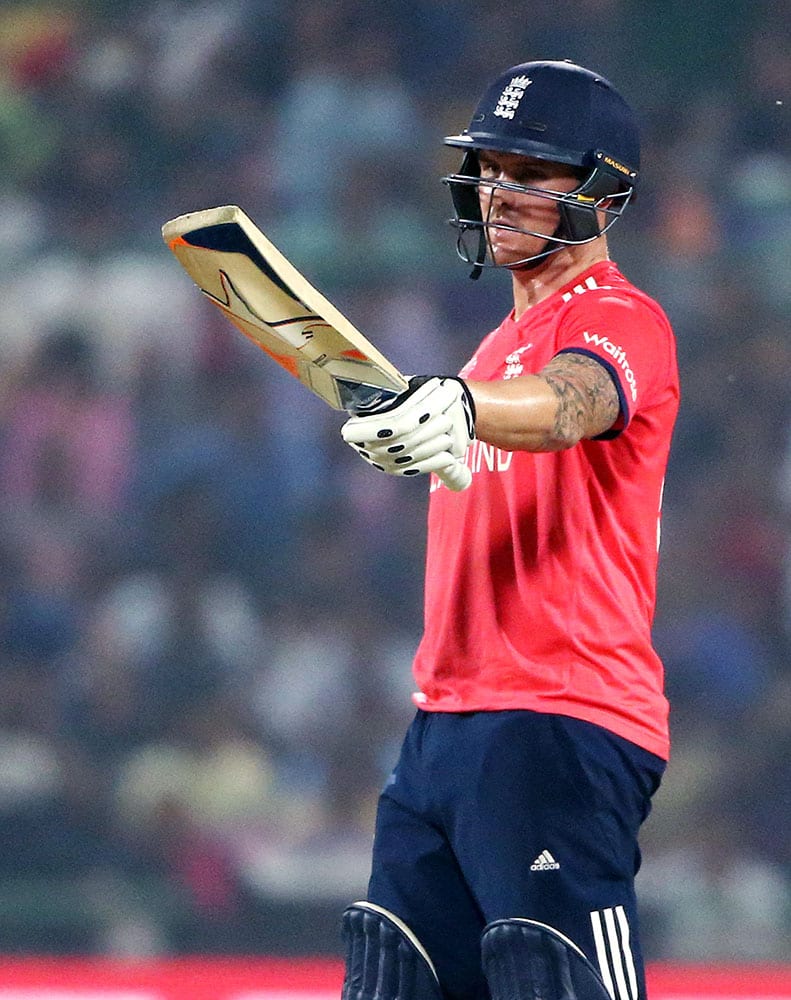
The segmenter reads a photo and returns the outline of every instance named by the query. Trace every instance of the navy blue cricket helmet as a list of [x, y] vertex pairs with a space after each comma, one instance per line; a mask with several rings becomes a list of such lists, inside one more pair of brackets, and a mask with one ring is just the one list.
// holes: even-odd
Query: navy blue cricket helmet
[[[562, 194], [511, 184], [504, 186], [557, 201], [560, 214], [559, 225], [553, 234], [529, 233], [548, 240], [540, 254], [506, 265], [511, 268], [531, 265], [566, 246], [587, 243], [606, 232], [621, 214], [634, 192], [640, 165], [639, 131], [633, 111], [607, 78], [569, 61], [535, 61], [517, 65], [506, 70], [487, 88], [464, 132], [444, 138], [445, 144], [466, 150], [459, 172], [442, 178], [449, 185], [456, 213], [451, 223], [458, 231], [457, 247], [462, 260], [475, 265], [474, 277], [482, 266], [495, 266], [487, 233], [495, 224], [482, 218], [479, 195], [481, 183], [478, 150], [491, 150], [522, 155], [572, 166], [577, 169], [581, 184], [571, 192]], [[484, 186], [491, 191], [503, 185], [487, 180]], [[605, 224], [599, 224], [599, 213], [604, 212]]]

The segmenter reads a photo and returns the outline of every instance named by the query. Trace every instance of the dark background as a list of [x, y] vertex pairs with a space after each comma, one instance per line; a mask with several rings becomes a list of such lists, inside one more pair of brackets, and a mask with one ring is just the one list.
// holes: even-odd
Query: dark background
[[438, 177], [457, 164], [441, 137], [463, 127], [489, 79], [514, 63], [539, 58], [572, 58], [606, 75], [632, 101], [643, 123], [644, 169], [640, 196], [611, 234], [612, 255], [629, 277], [664, 304], [678, 333], [683, 400], [666, 489], [656, 634], [673, 702], [674, 757], [645, 834], [641, 884], [646, 952], [651, 959], [787, 958], [791, 919], [791, 779], [789, 341], [791, 234], [791, 11], [787, 2], [638, 2], [634, 0], [322, 2], [61, 2], [0, 5], [0, 951], [132, 954], [195, 952], [334, 953], [341, 907], [364, 892], [374, 803], [411, 712], [409, 665], [420, 632], [425, 482], [386, 480], [358, 462], [337, 435], [341, 419], [271, 365], [202, 300], [159, 239], [162, 222], [184, 212], [235, 202], [405, 371], [455, 371], [509, 306], [508, 276], [488, 272], [475, 284], [454, 254], [449, 198]]

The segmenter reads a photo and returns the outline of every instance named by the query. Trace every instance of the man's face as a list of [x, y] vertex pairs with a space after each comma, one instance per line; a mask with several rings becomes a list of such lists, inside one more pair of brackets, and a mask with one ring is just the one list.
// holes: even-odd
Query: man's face
[[[559, 222], [559, 210], [556, 201], [534, 194], [487, 186], [486, 181], [514, 184], [559, 193], [567, 193], [579, 186], [580, 181], [573, 167], [525, 156], [482, 149], [478, 155], [482, 183], [479, 189], [482, 218], [490, 224], [488, 234], [495, 263], [503, 267], [541, 252], [546, 241], [555, 231]], [[531, 235], [497, 227], [497, 223], [541, 235]]]

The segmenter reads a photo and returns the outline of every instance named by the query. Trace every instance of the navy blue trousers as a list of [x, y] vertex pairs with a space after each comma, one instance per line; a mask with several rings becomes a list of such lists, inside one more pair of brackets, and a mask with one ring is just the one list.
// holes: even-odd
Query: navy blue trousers
[[480, 964], [480, 936], [487, 923], [500, 918], [526, 917], [546, 923], [573, 940], [596, 966], [616, 1000], [642, 1000], [645, 996], [643, 965], [638, 933], [634, 878], [641, 862], [637, 835], [666, 766], [660, 758], [593, 724], [563, 716], [524, 711], [433, 713], [419, 711], [407, 732], [397, 766], [379, 800], [368, 899], [395, 913], [413, 930], [433, 960], [448, 1000], [484, 1000], [488, 995]]

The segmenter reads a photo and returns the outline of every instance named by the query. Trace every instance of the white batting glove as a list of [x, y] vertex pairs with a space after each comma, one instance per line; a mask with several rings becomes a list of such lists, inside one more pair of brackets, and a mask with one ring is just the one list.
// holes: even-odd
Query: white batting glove
[[463, 381], [455, 377], [430, 376], [410, 378], [409, 389], [384, 408], [373, 413], [351, 417], [340, 429], [344, 440], [353, 447], [364, 460], [379, 470], [393, 475], [412, 476], [422, 473], [440, 472], [458, 464], [474, 437], [475, 409], [472, 397]]

